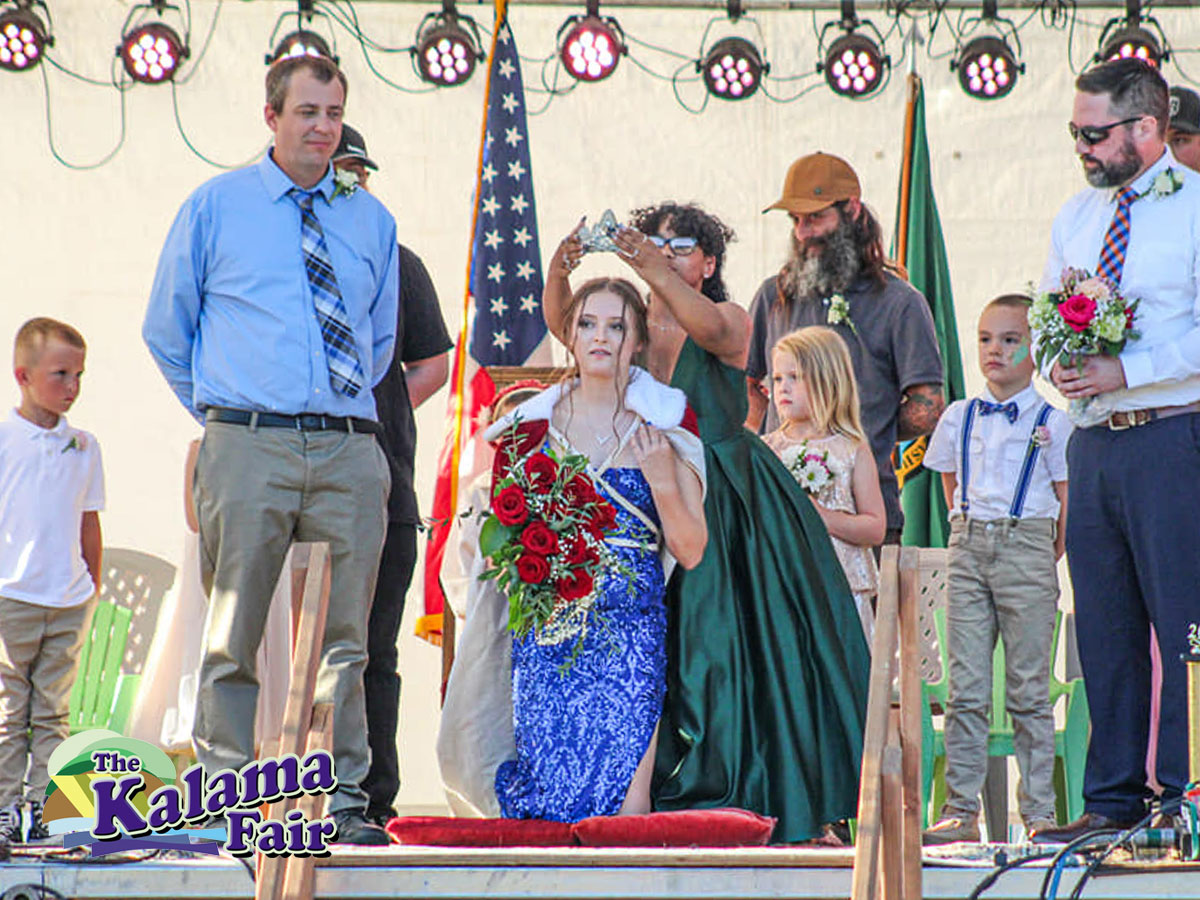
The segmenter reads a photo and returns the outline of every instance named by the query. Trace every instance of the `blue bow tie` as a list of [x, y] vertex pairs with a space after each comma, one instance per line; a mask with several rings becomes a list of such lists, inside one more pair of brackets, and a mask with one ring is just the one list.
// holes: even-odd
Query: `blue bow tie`
[[1018, 407], [1016, 403], [1012, 401], [1004, 403], [994, 403], [984, 400], [980, 400], [980, 413], [985, 416], [995, 413], [1003, 413], [1010, 424], [1014, 424], [1018, 416]]

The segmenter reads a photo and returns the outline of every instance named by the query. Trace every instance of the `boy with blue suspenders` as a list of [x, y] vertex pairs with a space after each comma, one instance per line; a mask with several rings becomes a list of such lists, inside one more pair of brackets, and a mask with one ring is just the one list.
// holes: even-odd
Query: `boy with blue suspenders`
[[1067, 489], [1066, 448], [1071, 426], [1065, 414], [1049, 405], [1031, 384], [1033, 370], [1027, 296], [1002, 294], [986, 306], [979, 320], [979, 362], [988, 387], [981, 397], [954, 402], [941, 417], [925, 455], [924, 466], [941, 473], [951, 520], [947, 615], [949, 674], [949, 699], [945, 723], [947, 801], [938, 821], [924, 833], [926, 845], [978, 839], [979, 794], [986, 771], [993, 652], [997, 635], [1003, 636], [1006, 654], [1006, 704], [1013, 721], [1015, 753], [1020, 775], [1018, 804], [1027, 831], [1054, 824], [1054, 719], [1049, 697], [1050, 656], [1059, 590], [1055, 565], [1063, 553]]

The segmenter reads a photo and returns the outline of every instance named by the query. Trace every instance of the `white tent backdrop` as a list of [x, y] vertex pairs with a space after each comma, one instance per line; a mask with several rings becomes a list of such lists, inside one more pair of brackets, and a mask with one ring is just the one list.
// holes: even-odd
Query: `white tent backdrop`
[[[47, 139], [47, 103], [42, 73], [0, 73], [5, 132], [0, 144], [0, 270], [3, 274], [0, 338], [8, 342], [21, 322], [34, 315], [56, 316], [79, 326], [89, 343], [88, 376], [71, 421], [96, 433], [104, 451], [109, 500], [103, 519], [106, 544], [140, 548], [178, 562], [183, 544], [182, 480], [185, 449], [200, 430], [168, 389], [140, 340], [140, 326], [160, 247], [178, 205], [193, 188], [219, 171], [190, 152], [176, 127], [170, 86], [138, 86], [126, 93], [126, 141], [110, 162], [91, 171], [74, 171], [53, 159]], [[777, 196], [790, 161], [817, 148], [844, 156], [859, 170], [866, 197], [890, 233], [898, 184], [904, 104], [903, 64], [882, 93], [865, 103], [838, 98], [822, 84], [793, 103], [711, 101], [700, 116], [687, 112], [675, 100], [671, 86], [624, 59], [613, 77], [555, 98], [529, 125], [543, 259], [580, 217], [666, 199], [699, 200], [736, 229], [726, 275], [736, 301], [747, 304], [761, 279], [779, 267], [786, 251], [789, 224], [783, 213], [760, 214]], [[1083, 182], [1066, 129], [1073, 89], [1066, 30], [1049, 30], [1036, 15], [1021, 32], [1027, 72], [1007, 99], [984, 103], [965, 96], [943, 57], [954, 45], [943, 23], [916, 61], [925, 81], [934, 184], [948, 249], [968, 387], [981, 387], [974, 351], [974, 320], [985, 301], [999, 292], [1022, 288], [1041, 273], [1052, 215]], [[380, 169], [370, 186], [398, 218], [400, 239], [421, 254], [434, 278], [451, 331], [460, 323], [484, 87], [482, 69], [463, 87], [416, 94], [394, 90], [370, 72], [354, 39], [338, 27], [337, 50], [350, 81], [346, 120], [361, 130]], [[209, 47], [190, 81], [177, 88], [179, 118], [196, 149], [219, 162], [255, 159], [269, 139], [262, 117], [263, 54], [278, 15], [296, 4], [224, 2]], [[442, 802], [432, 748], [437, 712], [438, 652], [410, 635], [422, 598], [414, 588], [400, 645], [404, 675], [402, 803], [418, 806]], [[46, 67], [54, 144], [66, 161], [83, 164], [99, 161], [116, 145], [121, 131], [118, 94]], [[50, 0], [57, 41], [52, 57], [77, 73], [105, 81], [130, 1]], [[757, 12], [774, 76], [812, 72], [818, 49], [810, 11]], [[709, 11], [611, 8], [629, 35], [696, 56]], [[359, 2], [361, 29], [383, 45], [407, 46], [429, 5]], [[509, 17], [522, 54], [541, 58], [552, 52], [556, 32], [571, 8], [516, 4]], [[417, 479], [423, 507], [428, 512], [446, 395], [444, 390], [420, 410]], [[1172, 8], [1157, 16], [1176, 49], [1200, 46], [1200, 14]], [[1074, 27], [1076, 66], [1085, 63], [1111, 10], [1088, 9]], [[375, 65], [395, 82], [419, 88], [406, 54], [374, 55]], [[200, 47], [218, 4], [192, 0], [194, 54]], [[662, 74], [680, 62], [633, 44], [633, 56]], [[627, 271], [617, 259], [590, 257], [580, 275]], [[695, 81], [680, 86], [691, 105], [703, 100], [703, 87]], [[489, 30], [491, 8], [462, 5]], [[1184, 70], [1200, 73], [1200, 56], [1178, 54]], [[815, 78], [771, 88], [786, 97]], [[885, 32], [889, 24], [882, 10], [863, 10]], [[538, 67], [525, 64], [526, 86], [539, 85]], [[529, 92], [530, 108], [544, 107], [546, 95]], [[903, 45], [895, 33], [887, 48], [898, 59]], [[1182, 73], [1171, 63], [1167, 79], [1178, 84]]]

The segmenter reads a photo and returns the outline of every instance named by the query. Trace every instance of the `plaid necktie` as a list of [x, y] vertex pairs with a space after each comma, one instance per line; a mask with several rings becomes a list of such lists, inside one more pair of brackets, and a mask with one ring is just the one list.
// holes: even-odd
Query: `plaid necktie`
[[357, 396], [365, 380], [365, 375], [360, 363], [348, 315], [338, 286], [322, 228], [313, 211], [313, 193], [294, 188], [288, 192], [298, 205], [302, 214], [301, 243], [306, 271], [312, 292], [314, 307], [324, 342], [331, 385], [335, 391], [351, 397]]
[[1130, 232], [1130, 205], [1141, 195], [1130, 187], [1126, 187], [1118, 194], [1117, 207], [1104, 239], [1098, 269], [1099, 274], [1109, 279], [1113, 285], [1119, 285], [1122, 274]]

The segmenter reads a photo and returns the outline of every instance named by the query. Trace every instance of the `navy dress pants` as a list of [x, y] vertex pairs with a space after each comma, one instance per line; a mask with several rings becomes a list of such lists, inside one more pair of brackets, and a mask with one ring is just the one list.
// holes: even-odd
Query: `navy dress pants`
[[1163, 662], [1162, 704], [1156, 775], [1167, 797], [1178, 796], [1187, 783], [1186, 670], [1179, 657], [1188, 651], [1188, 631], [1200, 622], [1200, 414], [1186, 414], [1122, 431], [1111, 431], [1105, 425], [1074, 431], [1068, 446], [1069, 494], [1066, 547], [1074, 589], [1078, 640], [1092, 723], [1084, 784], [1085, 810], [1120, 820], [1141, 818], [1149, 793], [1145, 769], [1151, 689], [1149, 625], [1155, 626]]

